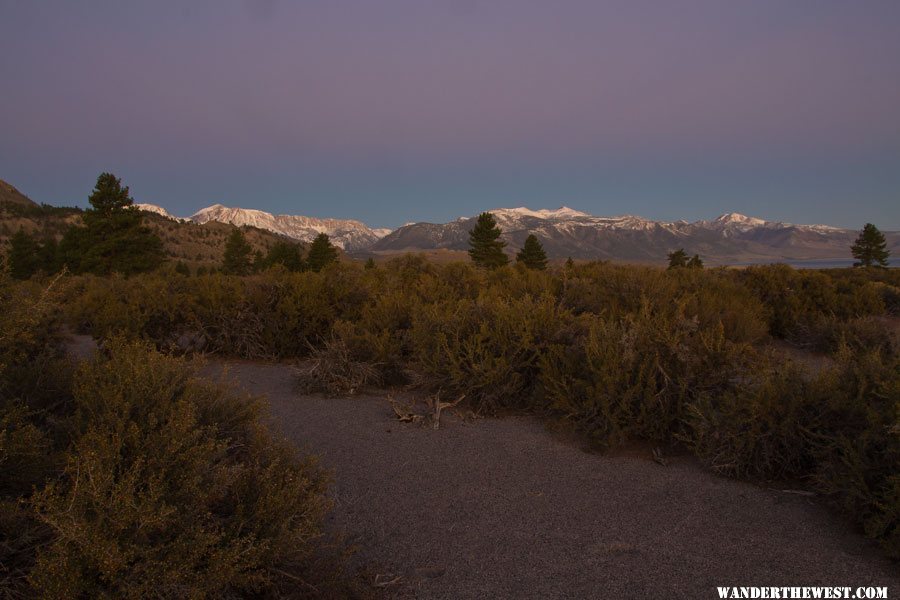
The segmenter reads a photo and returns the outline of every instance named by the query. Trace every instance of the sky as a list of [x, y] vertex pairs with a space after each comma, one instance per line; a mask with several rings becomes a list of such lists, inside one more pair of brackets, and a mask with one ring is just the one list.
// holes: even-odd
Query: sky
[[349, 0], [43, 1], [0, 0], [0, 177], [41, 203], [84, 206], [98, 174], [108, 170], [123, 179], [137, 202], [155, 203], [182, 217], [214, 203], [290, 214], [359, 219], [374, 227], [395, 227], [411, 221], [443, 222], [496, 207], [554, 208], [564, 205], [597, 215], [635, 214], [656, 220], [703, 219], [731, 212], [796, 223], [819, 223], [856, 228], [869, 221], [886, 230], [900, 230], [900, 3], [896, 0], [611, 0]]

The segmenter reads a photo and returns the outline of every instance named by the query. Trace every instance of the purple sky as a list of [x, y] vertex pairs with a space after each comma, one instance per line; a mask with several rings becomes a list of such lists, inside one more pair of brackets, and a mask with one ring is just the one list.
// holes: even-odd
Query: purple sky
[[413, 220], [443, 221], [498, 206], [571, 207], [602, 215], [632, 213], [656, 219], [698, 219], [735, 211], [771, 219], [858, 227], [870, 220], [884, 229], [900, 229], [900, 0], [602, 1], [596, 0], [349, 0], [164, 2], [0, 0], [0, 116], [0, 176], [39, 202], [83, 205], [97, 175], [107, 169], [125, 180], [137, 201], [157, 203], [182, 216], [214, 202], [286, 213], [358, 218], [374, 226], [394, 226]]

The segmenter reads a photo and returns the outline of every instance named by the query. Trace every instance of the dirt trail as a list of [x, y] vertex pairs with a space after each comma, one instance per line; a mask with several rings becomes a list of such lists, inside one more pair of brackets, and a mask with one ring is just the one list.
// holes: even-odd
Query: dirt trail
[[[877, 548], [832, 513], [804, 497], [716, 477], [684, 457], [665, 467], [638, 457], [607, 457], [588, 453], [549, 434], [537, 420], [521, 417], [465, 422], [444, 418], [440, 430], [398, 423], [384, 397], [372, 396], [338, 399], [297, 395], [288, 366], [229, 362], [226, 377], [245, 390], [268, 397], [272, 421], [288, 438], [320, 455], [325, 466], [334, 471], [332, 527], [343, 531], [356, 546], [359, 564], [376, 564], [381, 573], [402, 576], [402, 583], [392, 588], [399, 594], [427, 598], [714, 598], [716, 585], [771, 585], [887, 586], [894, 595], [900, 591], [897, 565], [882, 558]], [[208, 366], [209, 373], [220, 372], [223, 362]]]

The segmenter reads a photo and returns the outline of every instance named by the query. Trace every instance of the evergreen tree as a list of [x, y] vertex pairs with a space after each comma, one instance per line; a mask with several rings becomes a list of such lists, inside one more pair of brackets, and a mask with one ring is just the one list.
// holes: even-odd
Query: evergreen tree
[[668, 258], [669, 262], [668, 267], [670, 269], [686, 267], [688, 263], [688, 256], [684, 249], [679, 249], [668, 254]]
[[60, 249], [61, 257], [73, 271], [106, 274], [112, 272], [127, 274], [147, 271], [157, 268], [164, 259], [162, 242], [159, 237], [141, 223], [141, 213], [135, 209], [127, 186], [123, 187], [120, 180], [110, 173], [104, 173], [99, 176], [89, 200], [92, 208], [85, 211], [83, 217], [85, 228], [72, 227], [65, 234]]
[[338, 250], [330, 241], [328, 234], [321, 233], [312, 241], [307, 258], [307, 264], [310, 270], [317, 272], [320, 271], [329, 264], [337, 261], [338, 257]]
[[491, 213], [485, 212], [479, 215], [475, 226], [469, 233], [469, 242], [470, 248], [468, 252], [472, 260], [477, 266], [491, 269], [506, 265], [509, 259], [503, 251], [507, 243], [499, 239], [502, 233]]
[[567, 257], [567, 259], [565, 263], [565, 269], [570, 270], [575, 267], [574, 266], [574, 262], [572, 258], [571, 257]]
[[294, 243], [279, 241], [274, 244], [269, 250], [262, 262], [263, 268], [268, 268], [276, 265], [281, 265], [292, 272], [297, 272], [302, 271], [304, 267], [303, 260], [299, 245]]
[[376, 264], [373, 258], [369, 257], [366, 261], [364, 265], [364, 269], [367, 270], [372, 270], [377, 268]]
[[890, 253], [886, 248], [886, 241], [884, 236], [872, 223], [867, 223], [851, 248], [852, 254], [858, 262], [854, 263], [854, 267], [887, 267]]
[[516, 261], [524, 264], [524, 266], [530, 269], [545, 270], [547, 265], [547, 257], [542, 245], [538, 239], [534, 234], [530, 234], [526, 239], [522, 248], [516, 257]]
[[703, 269], [703, 260], [698, 256], [700, 255], [696, 254], [687, 262], [686, 267], [688, 268]]
[[39, 268], [50, 275], [56, 273], [60, 270], [59, 251], [59, 246], [55, 238], [49, 237], [43, 241], [37, 252]]
[[10, 238], [10, 248], [7, 257], [7, 265], [11, 276], [17, 279], [26, 280], [33, 276], [39, 267], [37, 254], [38, 250], [38, 246], [34, 239], [21, 228]]
[[224, 273], [234, 275], [247, 275], [251, 269], [250, 257], [253, 251], [252, 247], [246, 240], [240, 228], [234, 228], [228, 238], [227, 237], [224, 253], [222, 268]]

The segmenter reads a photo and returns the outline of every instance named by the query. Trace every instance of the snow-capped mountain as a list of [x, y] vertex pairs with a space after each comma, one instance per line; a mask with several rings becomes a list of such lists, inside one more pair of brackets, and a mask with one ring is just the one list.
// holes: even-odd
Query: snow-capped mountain
[[[664, 261], [667, 253], [680, 247], [691, 253], [699, 253], [710, 264], [749, 261], [797, 260], [828, 258], [846, 258], [857, 232], [823, 225], [799, 225], [765, 220], [730, 212], [712, 220], [664, 222], [631, 215], [608, 217], [595, 216], [566, 207], [536, 210], [522, 207], [491, 209], [511, 253], [517, 251], [531, 232], [539, 238], [551, 258], [617, 259], [652, 262]], [[406, 225], [377, 241], [370, 249], [377, 252], [408, 251], [439, 249], [462, 250], [468, 249], [468, 232], [474, 227], [476, 216], [461, 218], [446, 224], [418, 223]], [[900, 233], [886, 233], [889, 246], [900, 246]]]
[[165, 208], [156, 205], [143, 203], [135, 203], [134, 207], [142, 211], [154, 213], [173, 220], [180, 221], [187, 221], [188, 219], [177, 217], [168, 212]]
[[370, 247], [377, 241], [389, 233], [390, 229], [373, 229], [356, 220], [324, 219], [294, 215], [275, 215], [259, 210], [228, 207], [218, 204], [199, 210], [189, 219], [199, 224], [215, 221], [241, 226], [251, 226], [271, 231], [300, 241], [309, 242], [320, 233], [326, 233], [334, 244], [348, 251], [364, 250]]

